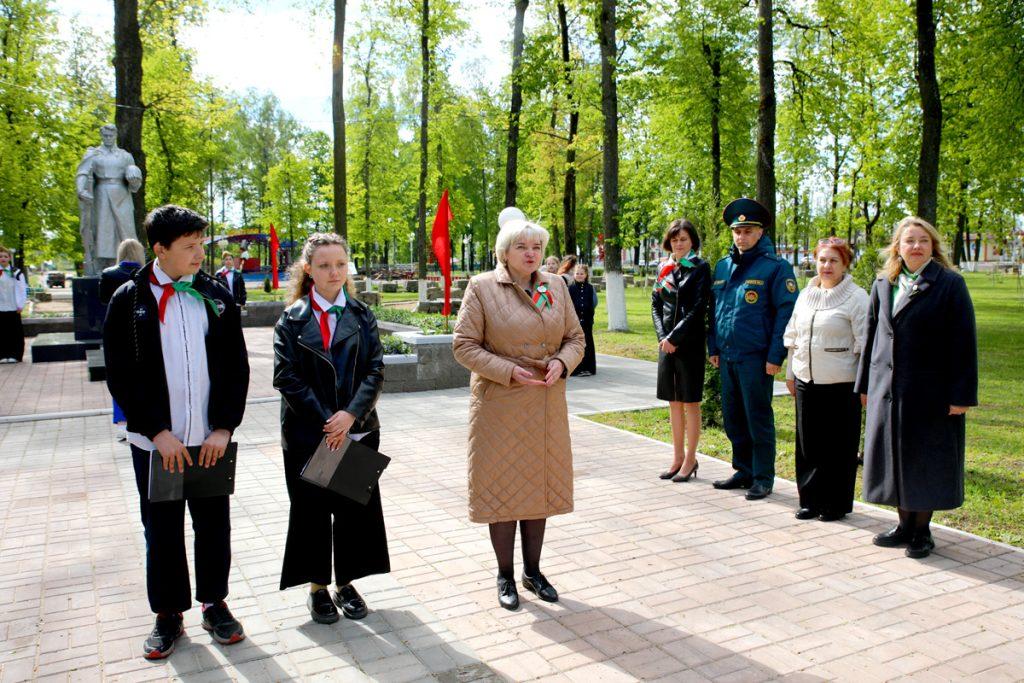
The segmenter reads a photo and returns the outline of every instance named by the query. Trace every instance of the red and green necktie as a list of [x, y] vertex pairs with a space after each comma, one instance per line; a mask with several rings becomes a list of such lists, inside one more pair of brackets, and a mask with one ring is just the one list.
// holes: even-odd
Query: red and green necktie
[[319, 323], [322, 340], [325, 352], [330, 349], [331, 335], [329, 324], [329, 315], [332, 314], [340, 318], [344, 310], [344, 306], [334, 305], [325, 310], [316, 302], [315, 296], [311, 292], [310, 299], [314, 311], [320, 312]]
[[532, 298], [533, 303], [538, 310], [550, 309], [553, 304], [553, 298], [546, 284], [539, 284], [534, 291]]
[[211, 311], [214, 315], [219, 317], [220, 311], [213, 300], [194, 289], [192, 281], [177, 281], [164, 284], [159, 282], [154, 272], [150, 272], [150, 283], [162, 288], [162, 292], [158, 305], [159, 320], [163, 324], [167, 303], [170, 297], [176, 293], [183, 293], [191, 296], [208, 305]]

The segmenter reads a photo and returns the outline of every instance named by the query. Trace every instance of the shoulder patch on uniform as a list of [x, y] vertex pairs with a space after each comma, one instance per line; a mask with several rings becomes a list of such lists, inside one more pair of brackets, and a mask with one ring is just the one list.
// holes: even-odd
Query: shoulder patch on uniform
[[794, 294], [797, 290], [797, 285], [795, 280], [791, 278], [787, 278], [785, 283], [787, 291]]
[[744, 296], [745, 301], [749, 304], [754, 304], [758, 301], [759, 297], [758, 292], [754, 290], [748, 290]]

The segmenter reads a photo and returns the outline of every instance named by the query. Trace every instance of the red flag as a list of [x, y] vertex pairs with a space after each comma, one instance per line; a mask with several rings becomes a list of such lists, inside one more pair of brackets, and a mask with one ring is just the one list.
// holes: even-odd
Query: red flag
[[277, 234], [273, 224], [270, 224], [270, 254], [272, 273], [272, 288], [275, 290], [279, 288], [278, 257], [278, 253], [280, 246]]
[[449, 223], [453, 218], [446, 189], [443, 193], [437, 208], [432, 229], [432, 249], [444, 278], [445, 285], [444, 290], [444, 301], [442, 313], [445, 317], [450, 315], [451, 283], [451, 247], [449, 229]]

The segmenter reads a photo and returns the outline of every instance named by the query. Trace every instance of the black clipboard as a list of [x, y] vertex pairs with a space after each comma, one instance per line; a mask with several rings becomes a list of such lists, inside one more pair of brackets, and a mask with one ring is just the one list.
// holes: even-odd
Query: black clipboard
[[164, 470], [161, 454], [157, 451], [152, 451], [150, 455], [150, 467], [148, 489], [149, 502], [165, 502], [196, 498], [232, 495], [234, 490], [237, 454], [237, 442], [230, 442], [226, 448], [224, 455], [210, 468], [199, 467], [198, 459], [201, 446], [187, 447], [193, 461], [192, 467], [185, 464], [185, 472], [171, 471]]
[[327, 489], [364, 505], [368, 503], [381, 475], [390, 462], [391, 458], [347, 437], [336, 450], [331, 450], [327, 445], [325, 437], [300, 473], [300, 478], [309, 483]]

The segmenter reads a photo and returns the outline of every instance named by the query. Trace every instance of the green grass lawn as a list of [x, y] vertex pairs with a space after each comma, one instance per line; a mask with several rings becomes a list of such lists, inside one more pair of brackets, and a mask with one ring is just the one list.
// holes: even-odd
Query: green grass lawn
[[[1024, 297], [1015, 277], [965, 274], [975, 306], [978, 329], [980, 382], [979, 407], [970, 411], [967, 418], [966, 502], [961, 509], [937, 513], [936, 521], [997, 540], [1024, 547], [1024, 400]], [[657, 359], [656, 339], [650, 317], [650, 293], [647, 289], [627, 288], [627, 314], [631, 331], [626, 333], [608, 332], [603, 292], [600, 297], [595, 326], [595, 341], [598, 352], [650, 360]], [[592, 416], [593, 420], [669, 442], [671, 438], [667, 408], [643, 411], [608, 413]], [[777, 397], [774, 404], [778, 439], [777, 476], [792, 480], [794, 476], [794, 403], [789, 397]], [[705, 431], [700, 446], [701, 452], [729, 461], [731, 457], [729, 443], [721, 429], [710, 429]], [[858, 479], [857, 495], [860, 499], [860, 483]]]

